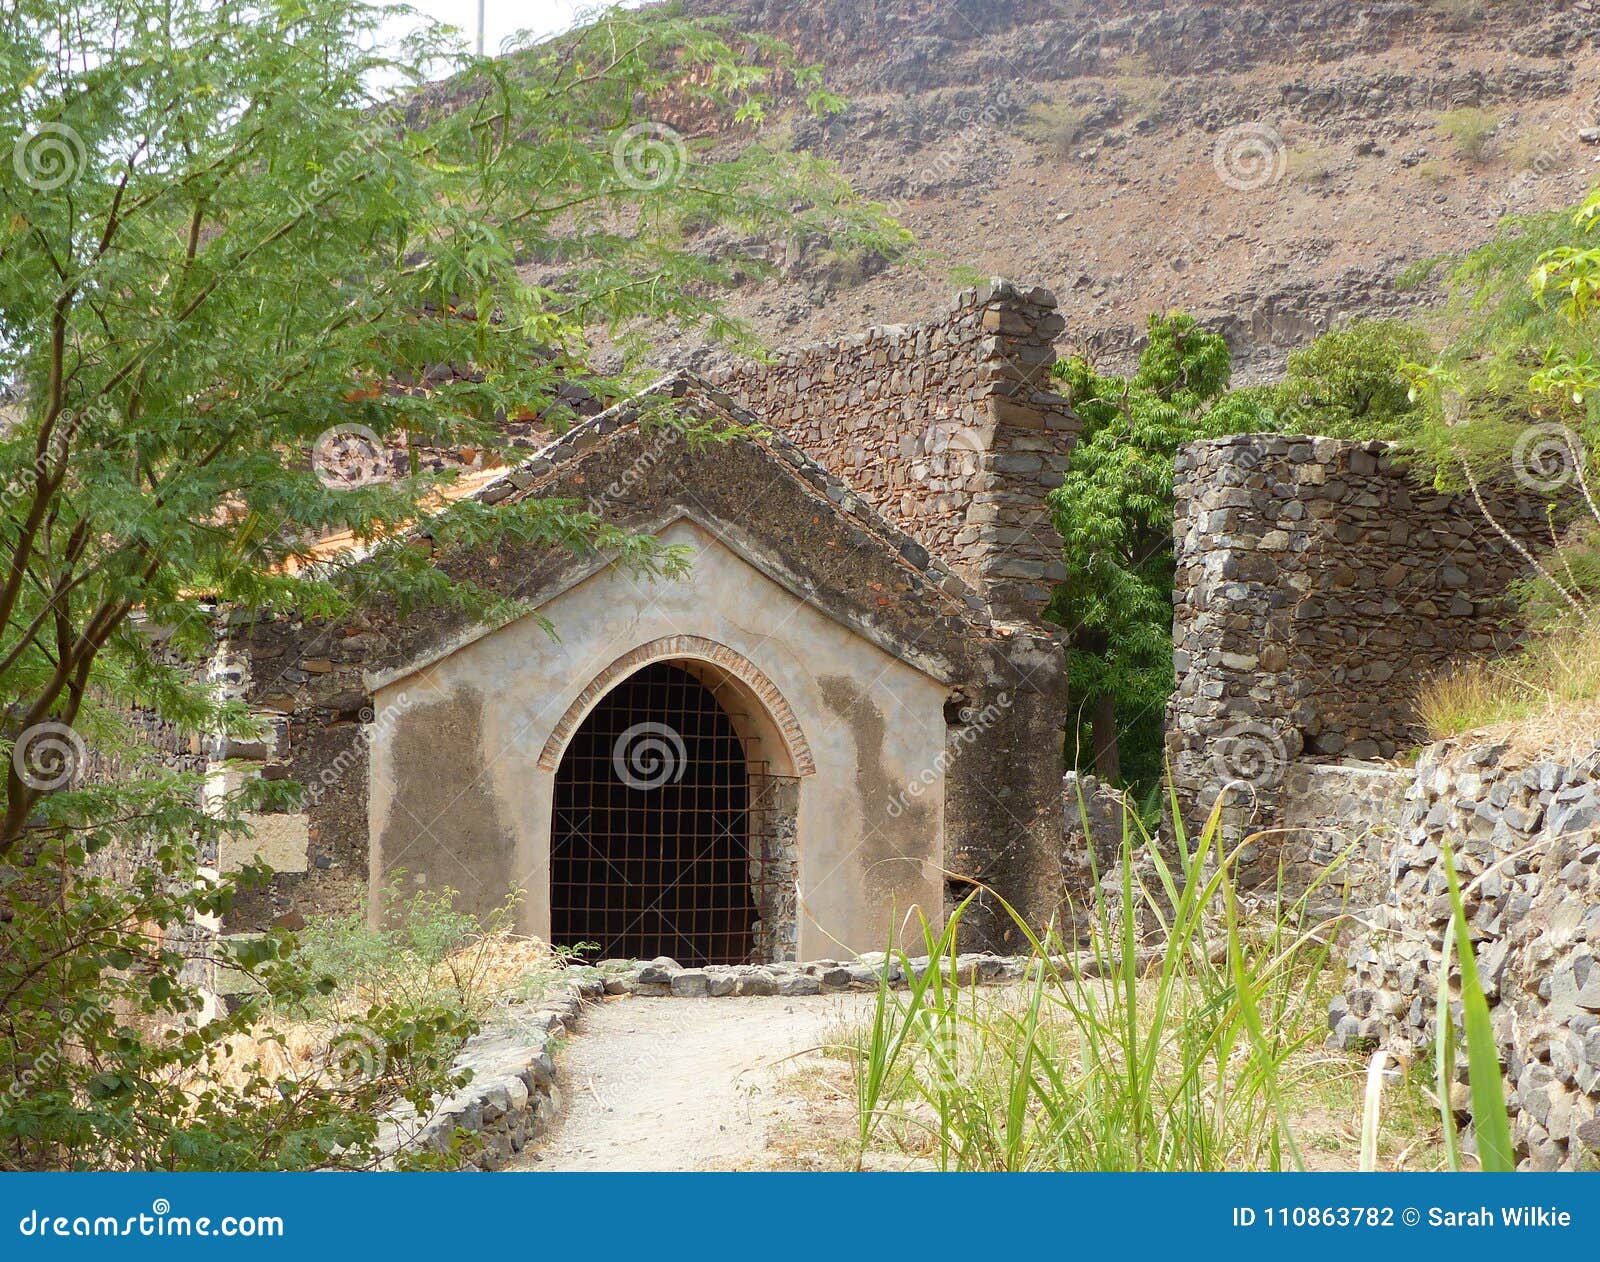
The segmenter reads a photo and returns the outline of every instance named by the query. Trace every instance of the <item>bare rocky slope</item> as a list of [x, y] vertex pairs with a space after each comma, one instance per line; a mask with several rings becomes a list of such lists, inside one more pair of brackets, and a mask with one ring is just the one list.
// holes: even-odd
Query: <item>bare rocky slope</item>
[[[691, 0], [689, 8], [788, 39], [852, 102], [847, 113], [828, 120], [788, 119], [788, 143], [835, 159], [862, 191], [887, 203], [916, 235], [927, 259], [905, 267], [814, 252], [784, 260], [782, 276], [740, 290], [732, 303], [774, 345], [794, 344], [939, 310], [968, 269], [1052, 286], [1069, 321], [1061, 349], [1091, 348], [1106, 363], [1126, 362], [1152, 310], [1193, 310], [1230, 336], [1242, 380], [1271, 375], [1285, 352], [1345, 317], [1412, 311], [1432, 301], [1431, 292], [1394, 283], [1411, 262], [1482, 242], [1503, 214], [1571, 204], [1596, 177], [1600, 7], [1594, 0], [1357, 2], [1338, 0], [1159, 3], [1141, 0]], [[1452, 134], [1450, 112], [1473, 109], [1491, 130], [1480, 145]], [[663, 360], [699, 360], [692, 337], [663, 343]]]

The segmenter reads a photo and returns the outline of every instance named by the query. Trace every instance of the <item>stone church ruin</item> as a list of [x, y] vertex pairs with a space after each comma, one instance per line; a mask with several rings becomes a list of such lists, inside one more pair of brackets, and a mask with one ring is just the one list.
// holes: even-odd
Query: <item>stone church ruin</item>
[[[528, 458], [512, 468], [469, 471], [460, 484], [485, 503], [566, 499], [683, 551], [687, 574], [646, 581], [604, 556], [527, 546], [434, 555], [434, 563], [532, 610], [502, 626], [439, 611], [407, 616], [379, 601], [337, 624], [276, 612], [223, 618], [211, 678], [268, 720], [270, 741], [213, 751], [217, 790], [242, 773], [297, 780], [308, 789], [299, 811], [255, 818], [255, 837], [211, 858], [225, 872], [258, 855], [276, 871], [217, 927], [231, 935], [363, 905], [378, 917], [388, 890], [454, 890], [463, 909], [486, 914], [517, 894], [517, 927], [566, 948], [688, 967], [842, 959], [881, 949], [918, 912], [935, 919], [980, 886], [1001, 896], [1036, 926], [1067, 923], [1121, 847], [1122, 800], [1058, 765], [1067, 707], [1060, 630], [1039, 620], [1063, 566], [1045, 500], [1070, 463], [1078, 421], [1048, 384], [1064, 322], [1050, 293], [999, 282], [962, 292], [946, 315], [923, 325], [886, 327], [701, 376], [681, 372], [610, 408], [573, 397], [579, 419], [557, 439], [528, 426]], [[1179, 810], [1194, 825], [1220, 802], [1241, 885], [1262, 899], [1320, 884], [1314, 914], [1340, 918], [1352, 971], [1328, 1024], [1335, 1043], [1417, 1054], [1429, 1037], [1444, 924], [1438, 906], [1441, 844], [1451, 842], [1466, 880], [1505, 1059], [1516, 1082], [1517, 1140], [1533, 1165], [1579, 1165], [1600, 1140], [1600, 800], [1595, 761], [1520, 759], [1460, 744], [1400, 763], [1423, 739], [1410, 702], [1417, 681], [1454, 660], [1499, 652], [1518, 636], [1506, 591], [1551, 532], [1546, 495], [1486, 487], [1493, 526], [1472, 496], [1427, 490], [1384, 446], [1268, 433], [1192, 443], [1176, 459], [1175, 691], [1167, 716], [1167, 754]], [[967, 947], [1006, 953], [1025, 945], [994, 899], [982, 892], [966, 918]], [[700, 444], [651, 419], [660, 402], [732, 438]], [[171, 758], [196, 758], [177, 733], [155, 733]]]
[[[910, 912], [939, 916], [947, 899], [981, 882], [1043, 924], [1058, 898], [1061, 648], [1037, 617], [1061, 564], [1043, 500], [1068, 460], [1077, 422], [1046, 386], [1062, 321], [1048, 292], [999, 283], [962, 293], [946, 318], [922, 326], [882, 328], [705, 381], [682, 373], [581, 423], [474, 492], [490, 504], [534, 496], [583, 501], [613, 523], [685, 549], [689, 576], [646, 583], [603, 558], [549, 549], [438, 557], [437, 564], [537, 610], [503, 627], [467, 625], [438, 614], [407, 619], [378, 604], [341, 626], [277, 615], [234, 625], [222, 650], [226, 685], [271, 721], [277, 740], [260, 754], [261, 774], [292, 777], [311, 788], [303, 812], [260, 819], [254, 846], [278, 874], [223, 927], [233, 933], [370, 897], [374, 909], [389, 886], [456, 889], [461, 906], [483, 914], [520, 891], [519, 927], [562, 946], [593, 943], [601, 954], [720, 964], [801, 959], [881, 948]], [[652, 397], [712, 425], [745, 430], [731, 442], [694, 445], [648, 420]], [[992, 917], [981, 930], [1003, 947], [1014, 930]]]

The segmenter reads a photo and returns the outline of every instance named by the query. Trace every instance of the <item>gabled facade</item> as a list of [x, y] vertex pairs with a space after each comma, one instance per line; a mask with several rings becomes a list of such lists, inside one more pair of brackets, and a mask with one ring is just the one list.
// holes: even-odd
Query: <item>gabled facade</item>
[[[681, 374], [647, 392], [737, 437], [698, 444], [651, 420], [643, 399], [602, 411], [476, 494], [491, 503], [530, 497], [571, 501], [683, 550], [687, 574], [647, 580], [604, 557], [530, 546], [435, 557], [441, 568], [525, 603], [530, 613], [492, 629], [449, 617], [403, 618], [379, 604], [339, 627], [273, 617], [236, 630], [224, 673], [280, 730], [262, 774], [293, 776], [311, 791], [303, 815], [267, 817], [254, 844], [281, 874], [224, 927], [232, 931], [366, 900], [378, 916], [387, 890], [452, 888], [464, 908], [487, 913], [517, 891], [519, 927], [561, 944], [627, 956], [669, 955], [683, 963], [817, 958], [880, 948], [918, 911], [933, 919], [981, 882], [1040, 925], [1056, 913], [1060, 890], [1059, 731], [1063, 713], [1061, 649], [1042, 625], [1013, 617], [1024, 583], [1048, 583], [1032, 554], [1008, 576], [1002, 536], [972, 532], [952, 565], [869, 500], [728, 394]], [[953, 541], [973, 505], [1017, 498], [993, 462], [1015, 436], [979, 390], [929, 425], [977, 412], [986, 428], [959, 450], [972, 466], [962, 492], [929, 517]], [[1000, 948], [1019, 941], [991, 899], [970, 918], [975, 937]], [[1016, 425], [1054, 456], [1070, 446], [1070, 426]], [[1039, 510], [1049, 483], [1042, 458], [1021, 462]], [[953, 487], [961, 476], [945, 447], [938, 460]], [[1036, 551], [1033, 531], [1011, 536]]]

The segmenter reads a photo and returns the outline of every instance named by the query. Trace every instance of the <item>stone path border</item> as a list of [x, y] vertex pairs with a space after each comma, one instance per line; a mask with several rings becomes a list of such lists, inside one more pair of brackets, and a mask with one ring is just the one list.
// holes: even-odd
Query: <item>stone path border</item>
[[[600, 961], [594, 968], [602, 978], [606, 995], [696, 998], [702, 997], [793, 996], [877, 989], [887, 969], [889, 984], [898, 988], [923, 975], [930, 966], [929, 956], [890, 959], [884, 952], [870, 952], [848, 961], [826, 960], [726, 966], [684, 967], [666, 956], [648, 962], [616, 959]], [[954, 972], [966, 984], [1003, 984], [1027, 977], [1032, 958], [973, 953], [956, 956]], [[1086, 951], [1071, 957], [1052, 957], [1052, 965], [1086, 978], [1100, 975], [1102, 962]], [[946, 976], [951, 975], [949, 960], [942, 956], [937, 963]], [[1153, 953], [1140, 950], [1137, 964], [1141, 968]]]
[[562, 1111], [563, 1102], [550, 1045], [557, 1037], [572, 1032], [584, 1004], [602, 999], [605, 992], [600, 977], [588, 970], [573, 970], [576, 978], [541, 1000], [511, 1008], [505, 1019], [468, 1040], [455, 1060], [455, 1068], [472, 1070], [472, 1080], [459, 1091], [437, 1103], [431, 1113], [419, 1123], [413, 1111], [397, 1109], [386, 1124], [385, 1145], [392, 1152], [402, 1146], [446, 1153], [459, 1130], [472, 1139], [463, 1169], [499, 1170], [531, 1141], [548, 1130]]
[[[557, 1037], [574, 1032], [584, 1006], [610, 996], [683, 997], [795, 996], [877, 990], [886, 972], [891, 986], [900, 988], [923, 976], [931, 965], [927, 955], [902, 961], [875, 951], [851, 960], [687, 968], [664, 956], [651, 961], [611, 960], [568, 969], [571, 980], [547, 997], [512, 1009], [506, 1019], [469, 1040], [456, 1059], [456, 1068], [472, 1070], [472, 1079], [462, 1090], [439, 1102], [420, 1124], [410, 1110], [396, 1110], [386, 1122], [386, 1144], [391, 1153], [402, 1145], [446, 1153], [458, 1130], [472, 1138], [464, 1169], [493, 1170], [503, 1169], [527, 1144], [548, 1131], [564, 1108], [557, 1067], [549, 1046]], [[955, 971], [966, 984], [1003, 984], [1027, 977], [1032, 958], [963, 953], [955, 958]], [[1100, 961], [1088, 953], [1052, 959], [1054, 965], [1087, 977], [1101, 974]], [[949, 976], [950, 962], [941, 956], [938, 965]], [[1151, 953], [1140, 951], [1140, 968]]]

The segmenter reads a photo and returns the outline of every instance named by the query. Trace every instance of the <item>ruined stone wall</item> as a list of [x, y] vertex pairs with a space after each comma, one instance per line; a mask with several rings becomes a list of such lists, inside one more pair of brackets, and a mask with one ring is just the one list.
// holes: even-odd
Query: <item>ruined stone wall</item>
[[1079, 424], [1063, 398], [1050, 392], [1054, 340], [1065, 328], [1052, 294], [999, 281], [959, 294], [949, 315], [926, 324], [875, 328], [853, 337], [783, 353], [771, 364], [724, 369], [709, 378], [804, 450], [984, 593], [998, 614], [1019, 620], [1035, 617], [1064, 573], [1058, 538], [1045, 507], [1046, 493], [1061, 482]]
[[1260, 885], [1275, 883], [1281, 871], [1284, 890], [1295, 893], [1310, 890], [1309, 909], [1316, 920], [1371, 906], [1381, 900], [1388, 888], [1382, 847], [1396, 832], [1411, 778], [1408, 770], [1382, 763], [1343, 764], [1301, 761], [1290, 765], [1285, 774], [1281, 804], [1280, 828], [1251, 837], [1239, 854], [1240, 870], [1246, 883]]
[[293, 927], [312, 915], [347, 912], [364, 904], [368, 872], [367, 833], [368, 745], [375, 725], [393, 720], [373, 713], [362, 672], [386, 641], [362, 615], [337, 623], [285, 614], [236, 615], [221, 667], [227, 686], [267, 722], [272, 735], [268, 745], [256, 752], [255, 775], [297, 781], [305, 790], [300, 811], [255, 818], [253, 841], [238, 844], [238, 857], [221, 856], [224, 871], [258, 854], [276, 873], [265, 887], [244, 893], [226, 918], [223, 931], [250, 931], [281, 922]]
[[[1504, 651], [1516, 637], [1506, 591], [1524, 565], [1468, 495], [1440, 494], [1424, 488], [1384, 444], [1274, 435], [1247, 435], [1190, 444], [1176, 461], [1175, 693], [1168, 714], [1168, 752], [1179, 794], [1204, 811], [1225, 782], [1243, 781], [1238, 808], [1260, 820], [1273, 819], [1286, 767], [1297, 758], [1389, 758], [1420, 739], [1412, 708], [1416, 684], [1452, 661]], [[1487, 498], [1500, 524], [1535, 549], [1550, 539], [1544, 498], [1510, 489]]]
[[1352, 949], [1347, 987], [1329, 1015], [1334, 1042], [1345, 1049], [1379, 1044], [1415, 1057], [1427, 1054], [1435, 1039], [1437, 978], [1451, 908], [1440, 851], [1445, 842], [1453, 849], [1479, 968], [1505, 1067], [1516, 1141], [1526, 1166], [1539, 1170], [1600, 1167], [1600, 779], [1594, 755], [1580, 762], [1518, 759], [1503, 745], [1448, 742], [1430, 747], [1418, 762], [1397, 827], [1381, 840], [1379, 873], [1386, 890]]

